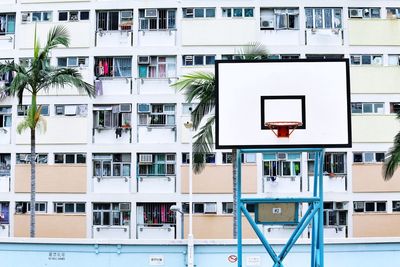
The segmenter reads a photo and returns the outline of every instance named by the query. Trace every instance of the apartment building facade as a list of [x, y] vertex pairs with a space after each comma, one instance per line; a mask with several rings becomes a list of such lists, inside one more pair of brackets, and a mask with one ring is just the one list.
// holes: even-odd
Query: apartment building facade
[[[2, 0], [0, 4], [0, 61], [28, 62], [33, 53], [33, 39], [35, 28], [41, 41], [46, 40], [47, 31], [54, 25], [66, 25], [71, 37], [70, 48], [53, 49], [50, 63], [55, 66], [77, 68], [87, 82], [95, 85], [97, 98], [91, 99], [72, 88], [52, 90], [38, 98], [49, 129], [37, 137], [37, 237], [123, 239], [177, 239], [187, 236], [188, 219], [181, 223], [180, 216], [170, 210], [171, 205], [179, 205], [187, 218], [190, 138], [192, 134], [183, 124], [190, 119], [191, 104], [186, 103], [183, 95], [171, 86], [180, 76], [197, 71], [213, 72], [215, 59], [233, 59], [237, 49], [252, 42], [259, 42], [267, 46], [271, 59], [322, 58], [350, 58], [353, 147], [348, 149], [327, 149], [324, 165], [325, 203], [324, 208], [326, 238], [400, 236], [400, 173], [396, 173], [390, 182], [384, 182], [381, 173], [382, 163], [395, 135], [400, 129], [395, 114], [400, 110], [400, 92], [397, 87], [400, 75], [400, 4], [393, 1], [279, 1], [203, 1], [41, 0]], [[17, 135], [16, 127], [26, 113], [29, 95], [21, 107], [14, 98], [6, 98], [0, 104], [0, 237], [25, 237], [29, 235], [30, 147], [28, 134]], [[218, 150], [204, 155], [205, 171], [193, 177], [193, 228], [195, 238], [204, 239], [232, 238], [232, 151]], [[309, 195], [313, 177], [314, 154], [305, 153], [248, 154], [243, 159], [243, 194], [257, 197]], [[293, 226], [259, 226], [269, 238], [288, 238]], [[255, 238], [248, 224], [244, 224], [244, 238]], [[11, 72], [0, 78], [0, 85], [9, 83], [13, 77]]]

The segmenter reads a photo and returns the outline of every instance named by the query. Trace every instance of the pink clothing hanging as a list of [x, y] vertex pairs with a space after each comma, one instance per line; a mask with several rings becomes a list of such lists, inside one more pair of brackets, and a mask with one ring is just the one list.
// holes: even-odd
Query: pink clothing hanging
[[105, 60], [104, 65], [104, 75], [106, 75], [106, 77], [109, 73], [109, 66], [107, 60]]
[[165, 204], [161, 206], [161, 222], [164, 223], [167, 221], [166, 218], [166, 209]]
[[104, 74], [104, 70], [102, 60], [100, 60], [99, 63], [98, 68], [98, 72], [99, 76], [105, 75]]

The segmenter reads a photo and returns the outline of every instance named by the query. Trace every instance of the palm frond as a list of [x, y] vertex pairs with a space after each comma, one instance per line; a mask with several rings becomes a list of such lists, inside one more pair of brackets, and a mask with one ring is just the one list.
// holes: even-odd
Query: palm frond
[[90, 84], [83, 81], [81, 73], [77, 70], [72, 68], [59, 68], [57, 69], [52, 69], [47, 73], [45, 75], [46, 78], [39, 89], [49, 90], [51, 88], [65, 88], [65, 86], [72, 86], [76, 88], [81, 93], [85, 93], [89, 95], [87, 96], [94, 97], [95, 95], [95, 90], [94, 86]]
[[0, 75], [10, 72], [15, 72], [16, 74], [12, 81], [10, 85], [5, 86], [0, 89], [0, 100], [8, 96], [13, 96], [17, 95], [20, 104], [21, 103], [23, 94], [25, 90], [31, 92], [29, 85], [28, 87], [29, 79], [29, 75], [27, 69], [22, 65], [17, 64], [13, 61], [9, 61], [4, 64], [0, 64]]
[[184, 91], [185, 97], [187, 102], [200, 101], [196, 107], [192, 112], [192, 120], [194, 129], [197, 130], [200, 125], [203, 118], [214, 110], [215, 106], [215, 76], [213, 73], [203, 72], [196, 72], [189, 74], [185, 75], [175, 83], [172, 85], [181, 91]]
[[45, 46], [39, 56], [39, 58], [44, 59], [48, 57], [48, 54], [50, 50], [59, 46], [69, 47], [70, 39], [69, 35], [68, 30], [64, 25], [58, 25], [50, 29], [47, 36], [47, 41]]
[[201, 127], [199, 132], [194, 136], [195, 140], [193, 143], [193, 153], [194, 157], [193, 162], [193, 171], [197, 174], [201, 172], [205, 168], [204, 157], [205, 153], [209, 153], [212, 149], [212, 144], [214, 143], [213, 132], [213, 128], [215, 121], [215, 116], [211, 116], [213, 117], [208, 118], [207, 122]]
[[398, 133], [397, 133], [394, 139], [394, 142], [393, 147], [391, 147], [388, 153], [382, 169], [383, 171], [383, 176], [385, 181], [389, 180], [393, 177], [394, 173], [398, 167], [400, 162], [400, 132]]
[[236, 52], [237, 57], [238, 57], [243, 60], [259, 60], [267, 58], [267, 57], [269, 53], [265, 45], [261, 43], [257, 42], [252, 42], [250, 43], [237, 49]]
[[30, 121], [28, 117], [27, 116], [18, 124], [16, 129], [18, 134], [20, 134], [27, 129], [31, 129], [30, 125]]

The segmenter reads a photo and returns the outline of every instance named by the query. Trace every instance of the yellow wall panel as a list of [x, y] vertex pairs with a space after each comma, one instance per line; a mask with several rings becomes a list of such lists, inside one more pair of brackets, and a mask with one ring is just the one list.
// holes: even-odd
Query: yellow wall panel
[[400, 21], [396, 19], [348, 19], [349, 43], [351, 45], [400, 45]]

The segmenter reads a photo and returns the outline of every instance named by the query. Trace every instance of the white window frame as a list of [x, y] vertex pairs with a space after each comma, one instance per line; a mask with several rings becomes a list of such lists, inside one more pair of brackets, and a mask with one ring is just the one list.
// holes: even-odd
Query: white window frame
[[[328, 8], [322, 7], [306, 7], [305, 10], [306, 29], [333, 29], [331, 30], [337, 29], [342, 29], [343, 25], [343, 12], [342, 8], [334, 7], [336, 8], [326, 7]], [[322, 27], [317, 26], [317, 19], [316, 10], [321, 10], [322, 17], [321, 20]], [[309, 26], [311, 25], [307, 25], [307, 10], [311, 10], [312, 12], [312, 27]], [[330, 27], [326, 27], [326, 15], [325, 11], [327, 10], [331, 11], [330, 12], [330, 17], [331, 15], [330, 22], [331, 26]], [[336, 21], [335, 11], [340, 11], [340, 22]]]
[[[132, 30], [133, 22], [133, 10], [98, 10], [96, 13], [96, 30], [97, 32], [101, 32], [106, 31], [104, 32], [113, 31], [130, 31]], [[110, 13], [117, 12], [118, 12], [118, 29], [110, 29], [109, 21], [110, 19]], [[99, 18], [100, 13], [106, 13], [106, 25], [106, 29], [100, 27], [100, 17]], [[124, 12], [131, 12], [131, 17], [126, 17], [122, 18], [123, 11]]]
[[[12, 107], [10, 106], [0, 106], [0, 129], [3, 128], [8, 128], [12, 126]], [[4, 109], [4, 111], [1, 110]]]
[[[385, 114], [385, 106], [383, 102], [353, 102], [351, 103], [352, 115], [380, 115]], [[353, 112], [353, 106], [356, 106], [361, 107], [361, 112]], [[371, 112], [364, 111], [366, 110], [366, 106], [370, 106], [371, 104], [372, 110]]]
[[[161, 31], [172, 30], [176, 30], [176, 19], [177, 11], [176, 9], [166, 8], [158, 8], [157, 11], [157, 15], [154, 17], [147, 17], [145, 16], [146, 10], [144, 9], [139, 9], [139, 31]], [[159, 24], [160, 18], [160, 10], [165, 10], [166, 16], [165, 28], [161, 27], [160, 22]], [[155, 20], [155, 28], [150, 29], [150, 25], [154, 25], [150, 22]]]
[[[92, 206], [93, 207], [92, 212], [92, 225], [95, 226], [120, 226], [129, 225], [130, 221], [130, 215], [131, 209], [128, 211], [120, 210], [120, 204], [124, 204], [129, 203], [130, 206], [130, 202], [122, 202], [120, 203], [93, 203]], [[95, 204], [110, 204], [110, 208], [108, 209], [95, 209]], [[94, 224], [95, 217], [94, 213], [100, 213], [100, 219], [101, 223], [99, 224]], [[109, 213], [109, 224], [103, 224], [104, 216], [105, 213]], [[114, 214], [115, 212], [118, 216], [120, 224], [114, 224], [113, 217], [114, 219]], [[128, 221], [125, 221], [124, 218], [128, 218]]]
[[[54, 153], [54, 164], [86, 164], [86, 158], [86, 153]], [[66, 163], [66, 157], [72, 155], [74, 158], [74, 162], [70, 163]], [[56, 155], [62, 155], [63, 157], [63, 162], [56, 162]], [[82, 156], [85, 160], [84, 160], [85, 162], [78, 162], [78, 156]]]
[[[368, 164], [381, 163], [385, 161], [378, 161], [377, 160], [377, 154], [383, 154], [383, 160], [385, 159], [385, 152], [375, 152], [370, 151], [366, 152], [353, 152], [353, 163], [358, 164], [364, 163]], [[362, 161], [360, 162], [354, 160], [354, 159], [356, 155], [360, 155], [361, 153]], [[368, 155], [372, 156], [372, 160], [370, 161], [366, 160], [370, 157], [366, 156]]]
[[[5, 31], [4, 32], [0, 32], [0, 36], [1, 35], [15, 34], [16, 20], [16, 14], [14, 13], [0, 13], [0, 17], [4, 17], [4, 27]], [[11, 21], [14, 23], [14, 32], [9, 32], [7, 31], [10, 21]], [[10, 19], [10, 17], [13, 17], [13, 20], [11, 20]]]
[[[139, 176], [175, 176], [176, 174], [176, 170], [177, 166], [176, 161], [176, 154], [172, 153], [138, 153], [138, 167], [137, 165], [138, 170], [137, 172]], [[144, 154], [151, 154], [152, 156], [152, 161], [151, 163], [145, 162], [147, 163], [143, 163], [139, 161], [140, 157]], [[159, 172], [152, 173], [150, 172], [152, 168], [156, 171], [161, 166], [165, 167], [164, 168], [164, 173], [157, 173]], [[162, 155], [164, 156], [164, 160], [162, 161], [158, 161], [158, 156], [160, 156]]]
[[[240, 18], [254, 18], [254, 7], [222, 7], [222, 17], [229, 18], [237, 19]], [[241, 9], [241, 16], [234, 16], [234, 11], [239, 9]], [[252, 16], [246, 16], [245, 12], [251, 9], [252, 11]]]
[[[372, 66], [370, 65], [378, 66], [382, 66], [383, 64], [383, 55], [375, 54], [353, 54], [351, 55], [350, 56], [350, 62], [352, 66]], [[363, 58], [369, 58], [369, 62], [371, 63], [363, 63]]]
[[[30, 202], [16, 202], [16, 209], [15, 213], [18, 214], [22, 214], [31, 212], [30, 211]], [[36, 202], [35, 205], [35, 211], [36, 213], [40, 213], [42, 214], [47, 213], [47, 202]], [[25, 207], [26, 212], [20, 211], [18, 211], [17, 208], [21, 206], [24, 207]], [[22, 209], [24, 209], [23, 207]]]
[[[354, 213], [386, 213], [388, 208], [387, 201], [354, 201], [353, 205], [353, 209]], [[383, 211], [377, 211], [377, 207], [378, 203], [385, 203], [385, 210]], [[366, 211], [366, 205], [373, 203], [374, 205], [374, 210], [372, 211]], [[356, 207], [357, 203], [363, 203], [363, 210], [361, 211], [356, 211]]]
[[[89, 58], [87, 57], [58, 57], [57, 60], [57, 66], [60, 67], [67, 67], [78, 68], [76, 67], [83, 68], [87, 68], [89, 64]], [[59, 63], [61, 59], [66, 59], [66, 64], [64, 65]], [[71, 63], [74, 59], [76, 63], [76, 64]]]
[[[54, 202], [54, 210], [53, 210], [55, 214], [86, 214], [86, 203], [84, 202]], [[65, 207], [67, 206], [65, 205], [70, 205], [72, 204], [73, 206], [73, 211], [69, 212], [69, 211], [67, 212]], [[82, 205], [83, 203], [84, 211], [78, 211], [77, 208], [78, 205]], [[58, 212], [58, 208], [62, 209], [61, 212]]]
[[[67, 10], [61, 10], [63, 11], [58, 11], [58, 21], [67, 22], [72, 22], [85, 21], [89, 21], [90, 19], [90, 11], [88, 10], [71, 10], [65, 11]], [[60, 20], [60, 13], [66, 13], [67, 15], [67, 19], [65, 20]], [[86, 19], [81, 19], [81, 13], [84, 13], [82, 12], [88, 13], [88, 18]], [[70, 13], [77, 13], [76, 18], [72, 16], [74, 16], [74, 15]]]
[[[349, 209], [345, 208], [347, 204], [344, 202], [335, 202], [329, 201], [323, 203], [331, 203], [333, 204], [333, 208], [325, 208], [325, 206], [323, 210], [324, 222], [324, 227], [328, 227], [337, 226], [335, 227], [342, 226], [348, 226], [348, 210]], [[344, 224], [340, 224], [340, 213], [342, 213], [345, 212], [346, 214], [346, 223]], [[329, 218], [331, 213], [333, 213], [336, 218], [336, 224], [329, 224]], [[340, 203], [343, 205], [343, 208], [339, 208], [338, 209], [337, 204]]]
[[[139, 78], [144, 79], [164, 79], [175, 78], [176, 76], [176, 56], [150, 56], [150, 60], [148, 64], [140, 64], [138, 65], [139, 73]], [[146, 67], [146, 77], [141, 76], [141, 72], [140, 69]], [[164, 75], [165, 73], [165, 77], [160, 70], [161, 66], [163, 66], [165, 70]], [[161, 58], [163, 58], [166, 60], [161, 60]]]
[[[275, 154], [275, 159], [271, 159], [273, 158], [267, 160], [263, 158], [262, 167], [263, 176], [266, 177], [296, 177], [301, 176], [301, 153], [299, 157], [300, 158], [293, 159], [289, 159], [289, 155], [285, 160], [279, 160], [277, 156], [278, 153], [268, 153], [264, 153], [269, 155], [272, 156]], [[289, 163], [290, 173], [285, 175], [284, 171], [284, 167]], [[299, 172], [296, 174], [295, 166], [298, 165], [299, 167]], [[266, 166], [267, 162], [269, 166]], [[298, 153], [292, 153], [295, 154], [300, 154]], [[287, 153], [288, 155], [291, 153]]]
[[[348, 10], [348, 18], [352, 19], [354, 17], [350, 17], [350, 14], [351, 10], [355, 9], [362, 10], [362, 17], [358, 18], [359, 19], [377, 19], [381, 18], [381, 8], [379, 7], [349, 7]], [[377, 17], [372, 17], [373, 10], [374, 11], [375, 11], [378, 10], [379, 14], [379, 16]]]
[[[31, 153], [16, 153], [16, 164], [30, 164]], [[35, 160], [36, 163], [39, 164], [48, 164], [48, 154], [44, 153], [36, 153]]]
[[[182, 58], [183, 60], [182, 65], [185, 66], [205, 66], [214, 65], [215, 59], [215, 55], [183, 55]], [[202, 64], [196, 64], [196, 57], [202, 57]], [[207, 63], [207, 59], [210, 58], [211, 58], [213, 62], [214, 63]]]
[[[21, 117], [23, 116], [27, 116], [27, 112], [30, 106], [31, 105], [18, 105], [17, 108], [17, 116]], [[49, 104], [38, 104], [37, 107], [38, 109], [40, 105], [41, 107], [42, 105], [41, 115], [44, 116], [49, 116], [50, 114], [50, 108]], [[47, 109], [43, 109], [44, 106]], [[46, 111], [48, 112], [43, 112]]]
[[[130, 112], [121, 112], [119, 109], [119, 105], [102, 105], [96, 106], [96, 104], [93, 108], [93, 129], [103, 130], [101, 129], [109, 130], [123, 127], [126, 128], [131, 126], [132, 120], [132, 108]], [[100, 125], [100, 117], [103, 116], [104, 125]], [[106, 117], [109, 117], [108, 124], [106, 124]], [[114, 112], [117, 108], [119, 112]]]
[[[214, 7], [196, 7], [192, 8], [183, 8], [182, 10], [184, 19], [200, 19], [205, 18], [207, 19], [216, 17], [216, 8]], [[203, 16], [197, 16], [196, 11], [197, 10], [203, 10]], [[207, 16], [207, 11], [209, 10], [213, 10], [214, 12], [213, 16]], [[192, 11], [192, 15], [187, 15], [188, 13], [188, 11]]]
[[[71, 116], [82, 117], [86, 117], [88, 109], [87, 104], [55, 104], [55, 116], [66, 116], [70, 117]], [[76, 111], [75, 114], [65, 114], [65, 108], [67, 107], [76, 107]]]
[[[29, 12], [21, 12], [22, 23], [26, 23], [45, 22], [52, 22], [53, 20], [53, 16], [52, 11], [31, 11]], [[40, 15], [40, 19], [38, 20], [33, 20], [33, 13], [39, 13]], [[44, 20], [45, 18], [44, 14], [48, 14], [48, 20]], [[27, 19], [25, 20], [22, 18], [26, 17]]]
[[[161, 127], [174, 127], [176, 124], [176, 104], [172, 103], [166, 103], [164, 104], [150, 104], [150, 112], [148, 112], [138, 113], [138, 126], [156, 127], [160, 128]], [[162, 107], [162, 111], [155, 111], [154, 108], [156, 106]], [[162, 118], [160, 123], [155, 123], [158, 118]], [[167, 107], [173, 107], [173, 111], [171, 110], [167, 110], [166, 106]], [[172, 121], [174, 123], [169, 123]]]
[[[132, 167], [131, 161], [133, 156], [129, 153], [115, 153], [113, 154], [93, 154], [92, 163], [93, 161], [93, 172], [92, 170], [93, 177], [100, 178], [112, 178], [131, 177]], [[114, 155], [117, 154], [121, 154], [121, 162], [114, 161]], [[104, 166], [107, 165], [105, 164], [109, 165], [110, 171], [110, 175], [109, 175], [104, 171], [106, 170]], [[123, 154], [124, 156], [129, 155], [130, 160], [128, 161], [122, 161]], [[116, 175], [114, 172], [116, 166], [119, 166], [119, 175]], [[129, 168], [129, 172], [128, 173], [124, 173], [124, 167], [128, 167]], [[96, 163], [97, 164], [99, 164], [99, 169], [97, 169]], [[97, 170], [99, 171], [98, 173]], [[128, 175], [123, 175], [126, 174]]]

